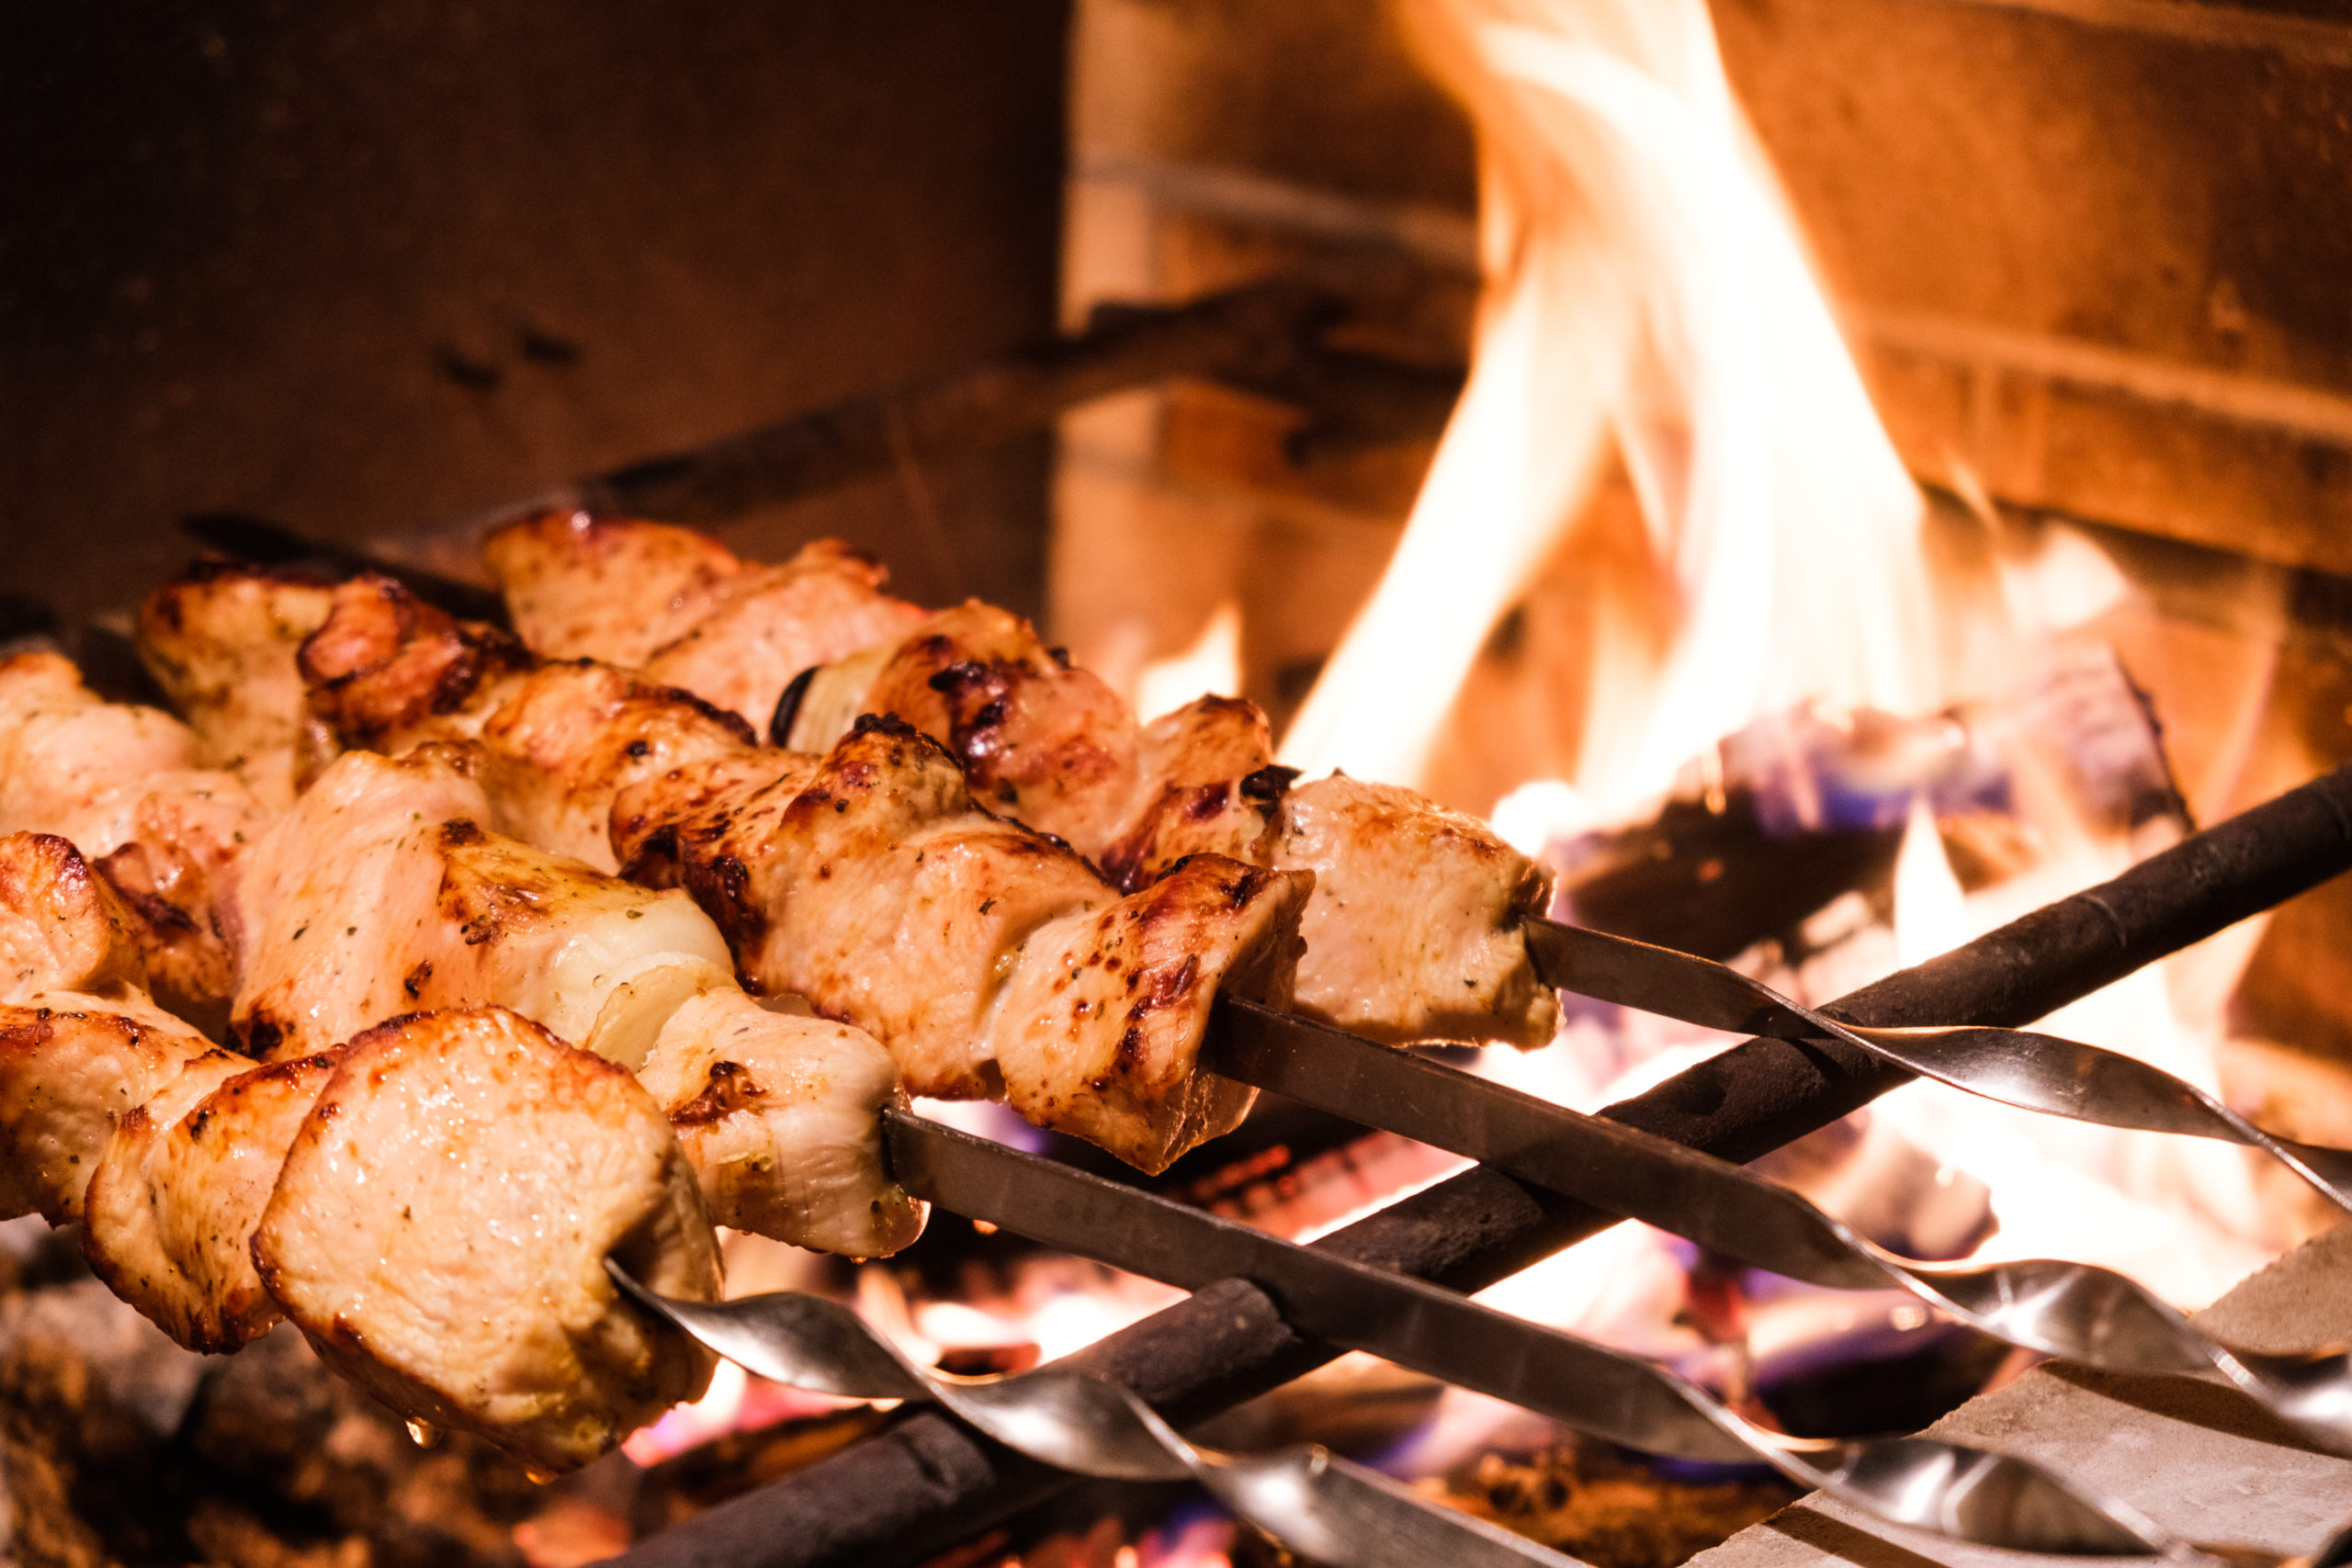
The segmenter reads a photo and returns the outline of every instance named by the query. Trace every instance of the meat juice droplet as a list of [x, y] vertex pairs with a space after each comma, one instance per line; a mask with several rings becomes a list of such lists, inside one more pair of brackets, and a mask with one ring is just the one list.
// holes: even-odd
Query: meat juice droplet
[[422, 1419], [412, 1417], [405, 1421], [406, 1429], [413, 1441], [421, 1449], [431, 1450], [436, 1448], [444, 1439], [445, 1434], [442, 1429]]

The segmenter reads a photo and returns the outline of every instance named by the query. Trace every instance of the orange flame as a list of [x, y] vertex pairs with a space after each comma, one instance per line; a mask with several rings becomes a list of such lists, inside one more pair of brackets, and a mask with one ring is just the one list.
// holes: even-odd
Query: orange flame
[[1483, 248], [1489, 277], [1469, 379], [1393, 561], [1283, 742], [1284, 761], [1313, 772], [1334, 766], [1402, 783], [1419, 783], [1453, 697], [1494, 621], [1574, 522], [1611, 434], [1636, 481], [1657, 563], [1672, 588], [1679, 633], [1662, 660], [1623, 637], [1596, 649], [1577, 785], [1599, 807], [1623, 808], [1665, 787], [1680, 763], [1767, 709], [1805, 697], [1915, 712], [1935, 697], [1917, 495], [1879, 424], [1722, 71], [1704, 0], [1406, 0], [1405, 16], [1433, 69], [1464, 98], [1481, 136]]

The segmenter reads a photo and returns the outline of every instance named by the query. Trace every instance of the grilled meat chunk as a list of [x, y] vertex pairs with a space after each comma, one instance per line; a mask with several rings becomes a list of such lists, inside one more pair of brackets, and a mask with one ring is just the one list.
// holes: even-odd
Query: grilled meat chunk
[[48, 834], [17, 833], [0, 839], [0, 1218], [37, 1213], [57, 1224], [80, 1219], [86, 1186], [116, 1123], [193, 1061], [212, 1051], [211, 1043], [154, 1004], [145, 991], [137, 921], [69, 841]]
[[[197, 739], [185, 725], [154, 708], [106, 702], [86, 688], [72, 662], [53, 653], [27, 653], [0, 661], [0, 830], [58, 831], [80, 843], [93, 835], [63, 830], [116, 822], [130, 809], [120, 802], [126, 792], [144, 789], [152, 779], [175, 775], [196, 768]], [[107, 837], [106, 849], [128, 834]]]
[[317, 703], [345, 739], [391, 753], [431, 740], [471, 740], [481, 745], [487, 765], [482, 776], [496, 829], [609, 872], [615, 868], [608, 830], [613, 797], [620, 789], [674, 766], [749, 747], [753, 736], [742, 721], [684, 692], [650, 684], [612, 666], [582, 660], [545, 665], [414, 599], [390, 580], [363, 576], [339, 587], [331, 617], [303, 652]]
[[156, 993], [175, 1010], [209, 1020], [226, 1000], [232, 980], [238, 933], [223, 925], [221, 911], [237, 860], [268, 816], [235, 774], [195, 767], [198, 741], [188, 728], [155, 709], [104, 702], [85, 688], [69, 660], [36, 653], [0, 662], [0, 833], [28, 831], [58, 835], [73, 842], [141, 919], [136, 933]]
[[548, 1472], [570, 1469], [608, 1451], [625, 1434], [707, 1386], [713, 1358], [622, 1299], [603, 1267], [609, 1256], [655, 1292], [695, 1300], [714, 1300], [719, 1288], [716, 1243], [690, 1168], [666, 1119], [631, 1076], [503, 1009], [421, 1014], [389, 1021], [353, 1041], [296, 1134], [252, 1243], [261, 1280], [324, 1359], [403, 1416], [475, 1432]]
[[785, 691], [802, 671], [873, 646], [893, 642], [923, 623], [927, 612], [880, 592], [888, 574], [871, 557], [838, 540], [808, 544], [783, 565], [746, 570], [718, 589], [712, 608], [687, 631], [643, 661], [648, 679], [692, 692], [765, 730]]
[[634, 1069], [675, 1007], [698, 991], [729, 983], [730, 958], [720, 934], [685, 896], [634, 886], [481, 829], [489, 812], [468, 749], [434, 743], [390, 760], [370, 752], [345, 752], [252, 852], [241, 890], [254, 941], [234, 1011], [236, 1031], [254, 1049], [274, 1055], [318, 1052], [389, 1016], [423, 1008], [503, 1005]]
[[808, 1247], [859, 1258], [888, 1256], [910, 1244], [922, 1231], [927, 1210], [888, 1175], [881, 1145], [879, 1112], [904, 1100], [891, 1059], [870, 1034], [830, 1021], [769, 1011], [731, 986], [701, 994], [676, 1010], [640, 1072], [640, 1080], [667, 1114], [696, 1171], [713, 1221]]
[[249, 1245], [297, 1130], [336, 1066], [334, 1052], [258, 1067], [244, 1058], [220, 1052], [197, 1060], [119, 1122], [88, 1184], [83, 1247], [94, 1269], [113, 1291], [185, 1346], [201, 1351], [232, 1350], [266, 1332], [282, 1315], [262, 1285]]
[[[1249, 994], [1281, 1000], [1296, 957], [1295, 921], [1311, 882], [1200, 857], [1192, 874], [1218, 892], [1195, 898], [1193, 884], [1124, 900], [1068, 847], [978, 809], [952, 757], [900, 720], [870, 718], [820, 761], [776, 751], [763, 769], [741, 757], [677, 771], [624, 794], [615, 807], [615, 844], [633, 877], [685, 886], [728, 933], [741, 970], [763, 990], [805, 995], [825, 1014], [869, 1030], [888, 1046], [910, 1093], [965, 1098], [999, 1094], [1026, 1118], [1097, 1140], [1148, 1169], [1159, 1169], [1195, 1141], [1227, 1129], [1250, 1098], [1206, 1081], [1176, 1093], [1165, 1111], [1142, 1104], [1148, 1087], [1187, 1083], [1213, 997], [1229, 980]], [[1074, 1096], [1057, 1059], [1082, 1064], [1085, 1081], [1113, 1074], [1092, 1095]]]
[[[1027, 620], [972, 600], [930, 617], [877, 661], [870, 654], [848, 670], [819, 671], [803, 699], [801, 716], [780, 742], [803, 750], [826, 750], [842, 738], [827, 727], [863, 713], [892, 713], [942, 744], [960, 763], [974, 795], [989, 807], [1067, 840], [1091, 859], [1099, 859], [1118, 836], [1137, 784], [1136, 731], [1133, 716], [1117, 694], [1092, 673], [1073, 668], [1046, 647]], [[865, 665], [872, 666], [861, 691], [851, 690]]]
[[764, 730], [783, 692], [805, 670], [902, 636], [925, 618], [923, 610], [881, 592], [888, 572], [863, 552], [838, 540], [816, 540], [777, 567], [744, 563], [707, 534], [648, 522], [552, 512], [506, 526], [486, 542], [485, 558], [503, 590], [516, 630], [532, 651], [547, 659], [587, 658], [643, 670], [651, 682], [684, 687]]
[[297, 660], [314, 711], [345, 745], [393, 752], [420, 739], [468, 739], [485, 708], [479, 697], [482, 687], [501, 675], [528, 670], [534, 662], [516, 639], [492, 626], [459, 621], [415, 598], [388, 576], [361, 574], [336, 587], [325, 622], [301, 644]]
[[1121, 834], [1103, 852], [1101, 863], [1114, 881], [1130, 891], [1146, 886], [1186, 856], [1208, 852], [1256, 864], [1271, 864], [1273, 820], [1294, 772], [1272, 764], [1272, 746], [1268, 721], [1256, 705], [1238, 698], [1205, 696], [1146, 726], [1138, 738], [1138, 779], [1131, 807], [1124, 816]]
[[1437, 1039], [1504, 1042], [1528, 1048], [1549, 1043], [1557, 1022], [1557, 998], [1536, 978], [1525, 949], [1523, 922], [1545, 909], [1551, 894], [1551, 871], [1514, 852], [1476, 818], [1445, 810], [1409, 791], [1335, 775], [1293, 790], [1284, 797], [1273, 861], [1276, 867], [1314, 872], [1316, 891], [1301, 927], [1313, 962], [1300, 964], [1295, 1010], [1366, 1036], [1396, 1043]]
[[1302, 944], [1295, 932], [1313, 884], [1306, 875], [1256, 869], [1216, 855], [1188, 859], [1155, 885], [1101, 911], [1068, 915], [1034, 931], [1008, 977], [989, 1039], [1010, 1100], [1035, 1122], [1083, 1136], [1146, 1172], [1158, 1172], [1188, 1149], [1238, 1124], [1254, 1100], [1255, 1090], [1200, 1068], [1198, 1060], [1214, 998], [1223, 993], [1286, 1008]]
[[613, 802], [622, 790], [678, 765], [742, 751], [752, 740], [742, 722], [679, 690], [648, 684], [607, 665], [575, 663], [548, 666], [503, 682], [478, 735], [489, 762], [484, 776], [499, 830], [609, 872], [616, 868], [609, 833]]
[[698, 531], [643, 521], [596, 517], [587, 512], [556, 509], [500, 528], [485, 542], [484, 556], [503, 592], [515, 632], [535, 653], [551, 660], [592, 659], [629, 667], [641, 666], [657, 649], [683, 636], [715, 607], [720, 589], [748, 569], [723, 544]]
[[14, 998], [50, 990], [99, 991], [144, 980], [137, 918], [66, 839], [48, 834], [17, 831], [0, 839], [0, 997]]
[[199, 741], [196, 759], [205, 766], [234, 771], [266, 808], [281, 811], [334, 752], [327, 728], [311, 714], [296, 655], [301, 644], [327, 617], [332, 589], [304, 575], [207, 561], [151, 594], [142, 608], [136, 638], [141, 660], [188, 722]]
[[188, 1065], [216, 1050], [211, 1043], [135, 991], [99, 996], [58, 989], [0, 1006], [0, 1218], [37, 1213], [54, 1225], [79, 1222], [86, 1187], [117, 1123]]

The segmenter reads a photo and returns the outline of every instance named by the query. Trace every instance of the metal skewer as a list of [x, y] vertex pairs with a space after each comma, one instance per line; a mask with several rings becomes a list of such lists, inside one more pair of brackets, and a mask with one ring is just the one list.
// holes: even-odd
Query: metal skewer
[[1235, 1513], [1306, 1558], [1376, 1568], [1419, 1568], [1440, 1562], [1473, 1568], [1560, 1568], [1576, 1561], [1498, 1528], [1431, 1503], [1392, 1481], [1310, 1444], [1258, 1454], [1227, 1453], [1188, 1442], [1129, 1389], [1077, 1369], [1044, 1368], [1012, 1378], [966, 1379], [921, 1367], [854, 1313], [822, 1297], [779, 1292], [717, 1304], [658, 1296], [608, 1258], [606, 1270], [628, 1295], [704, 1344], [756, 1374], [791, 1386], [854, 1399], [895, 1399], [934, 1402], [1009, 1448], [1077, 1474], [1137, 1482], [1195, 1481]]
[[1272, 1294], [1295, 1329], [1338, 1347], [1366, 1351], [1458, 1386], [1491, 1394], [1643, 1451], [1713, 1462], [1765, 1462], [1804, 1486], [1826, 1492], [1888, 1520], [1985, 1544], [2027, 1551], [2138, 1555], [2171, 1551], [2176, 1544], [2128, 1506], [2088, 1496], [2034, 1463], [1929, 1438], [1797, 1438], [1757, 1426], [1683, 1379], [1642, 1359], [1488, 1308], [1444, 1288], [1303, 1246], [894, 1110], [884, 1118], [893, 1171], [910, 1191], [957, 1213], [1082, 1256], [1193, 1291], [1227, 1279], [1247, 1279]]
[[2303, 1356], [2262, 1354], [2221, 1344], [2128, 1277], [2092, 1266], [2048, 1259], [1985, 1265], [1918, 1263], [1880, 1248], [1804, 1199], [1724, 1160], [1634, 1129], [1581, 1114], [1460, 1070], [1247, 1001], [1221, 998], [1203, 1064], [1219, 1073], [1337, 1114], [1467, 1156], [1534, 1184], [1657, 1226], [1755, 1266], [1833, 1289], [1903, 1288], [1951, 1316], [2010, 1343], [2108, 1370], [2167, 1376], [2213, 1371], [2335, 1451], [2352, 1453], [2352, 1357], [2337, 1348]]
[[1713, 1028], [1796, 1042], [1833, 1037], [1917, 1075], [2019, 1109], [2103, 1125], [2210, 1138], [2254, 1147], [2270, 1155], [2337, 1206], [2352, 1213], [2352, 1153], [2299, 1143], [2267, 1134], [2197, 1087], [2125, 1055], [2036, 1032], [1986, 1027], [1881, 1028], [1849, 1024], [1797, 1003], [1767, 985], [1710, 960], [1600, 931], [1535, 918], [1526, 922], [1526, 941], [1538, 976], [1556, 988]]

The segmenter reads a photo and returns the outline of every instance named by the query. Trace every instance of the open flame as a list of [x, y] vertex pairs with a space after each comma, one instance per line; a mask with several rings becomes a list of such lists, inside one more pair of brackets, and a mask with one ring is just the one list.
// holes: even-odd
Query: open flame
[[1462, 96], [1478, 128], [1482, 157], [1482, 243], [1488, 279], [1469, 380], [1387, 573], [1336, 653], [1284, 742], [1284, 761], [1313, 772], [1334, 766], [1401, 783], [1419, 783], [1454, 694], [1493, 622], [1572, 527], [1612, 438], [1639, 491], [1671, 637], [1661, 649], [1643, 628], [1649, 616], [1602, 611], [1589, 658], [1585, 732], [1574, 784], [1601, 810], [1623, 810], [1663, 788], [1688, 758], [1764, 713], [1804, 698], [1916, 712], [1938, 697], [1917, 495], [1877, 420], [1724, 73], [1703, 0], [1408, 0], [1404, 14], [1432, 69]]

